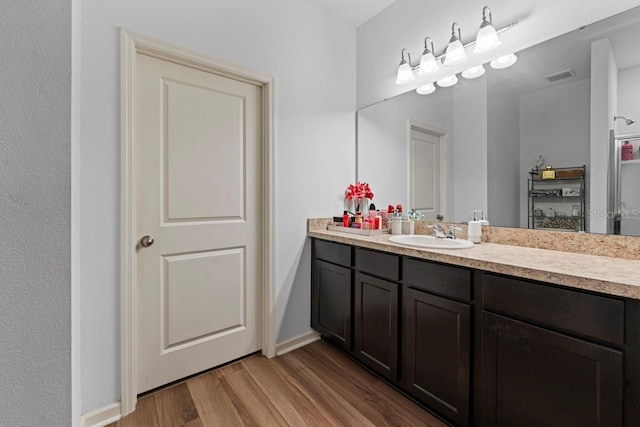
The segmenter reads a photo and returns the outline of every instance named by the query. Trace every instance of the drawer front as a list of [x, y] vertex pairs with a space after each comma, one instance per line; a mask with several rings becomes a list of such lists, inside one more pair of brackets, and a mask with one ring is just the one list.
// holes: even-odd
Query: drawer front
[[543, 325], [570, 331], [618, 345], [624, 345], [624, 302], [616, 299], [548, 286], [543, 284], [489, 274], [485, 274], [483, 281], [483, 298], [484, 308], [530, 320]]
[[360, 248], [356, 248], [356, 269], [360, 271], [391, 280], [396, 281], [400, 279], [400, 256]]
[[410, 287], [461, 300], [467, 301], [471, 301], [471, 280], [472, 274], [471, 270], [414, 259], [406, 258], [404, 264], [404, 270], [403, 279], [404, 283]]
[[347, 267], [351, 267], [352, 263], [352, 259], [351, 255], [352, 247], [350, 246], [338, 243], [315, 239], [315, 258], [324, 260], [329, 262]]

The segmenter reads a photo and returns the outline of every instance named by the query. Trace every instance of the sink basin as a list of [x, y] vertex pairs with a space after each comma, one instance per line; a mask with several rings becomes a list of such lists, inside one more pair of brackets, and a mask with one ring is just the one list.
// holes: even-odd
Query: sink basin
[[393, 235], [389, 240], [394, 243], [405, 246], [420, 248], [443, 249], [458, 249], [471, 248], [474, 244], [468, 240], [458, 239], [435, 238], [435, 237], [423, 235]]

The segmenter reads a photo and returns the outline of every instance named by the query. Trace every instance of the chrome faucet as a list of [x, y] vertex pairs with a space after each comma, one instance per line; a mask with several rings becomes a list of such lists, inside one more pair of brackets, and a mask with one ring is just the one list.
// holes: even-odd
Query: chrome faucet
[[447, 236], [443, 227], [437, 224], [435, 224], [430, 226], [431, 229], [432, 227], [432, 236], [438, 238], [446, 238]]

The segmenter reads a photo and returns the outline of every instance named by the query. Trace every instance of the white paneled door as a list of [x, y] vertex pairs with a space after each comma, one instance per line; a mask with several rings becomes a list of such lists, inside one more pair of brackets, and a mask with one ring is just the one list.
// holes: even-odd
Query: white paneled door
[[137, 393], [146, 391], [256, 351], [261, 348], [260, 336], [261, 182], [262, 88], [253, 84], [138, 53], [137, 57], [135, 105], [135, 160], [138, 173], [136, 211], [138, 237], [137, 258]]
[[437, 135], [418, 128], [412, 127], [410, 140], [409, 163], [409, 198], [410, 208], [416, 209], [425, 215], [425, 220], [436, 221], [438, 215], [443, 213], [443, 208], [441, 198], [441, 137]]

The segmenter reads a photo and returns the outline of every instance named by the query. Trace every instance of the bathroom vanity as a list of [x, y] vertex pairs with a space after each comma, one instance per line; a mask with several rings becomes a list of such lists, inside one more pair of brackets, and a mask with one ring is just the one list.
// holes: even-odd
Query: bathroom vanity
[[640, 271], [640, 261], [620, 259], [486, 243], [462, 250], [414, 249], [393, 244], [387, 236], [362, 237], [321, 230], [309, 230], [312, 241], [312, 327], [337, 346], [374, 372], [452, 424], [461, 426], [640, 426], [640, 282], [632, 272]]

